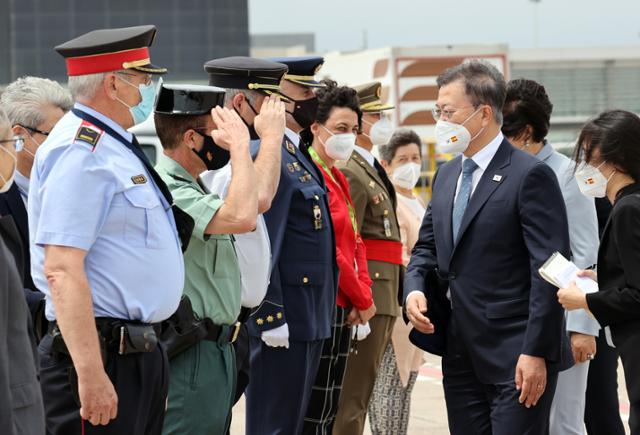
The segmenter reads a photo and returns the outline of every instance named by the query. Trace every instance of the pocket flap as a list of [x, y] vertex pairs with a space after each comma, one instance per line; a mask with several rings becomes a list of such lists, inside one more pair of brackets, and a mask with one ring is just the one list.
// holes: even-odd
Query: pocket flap
[[489, 319], [494, 319], [505, 318], [528, 315], [529, 311], [529, 299], [513, 299], [503, 301], [491, 302], [486, 304], [486, 317]]
[[135, 186], [128, 189], [123, 192], [124, 195], [131, 204], [135, 207], [150, 209], [157, 207], [160, 205], [159, 199], [155, 192], [146, 186]]
[[318, 200], [323, 197], [327, 193], [319, 186], [314, 184], [311, 185], [300, 187], [300, 191], [305, 199], [310, 200], [308, 199], [313, 199]]
[[38, 398], [40, 390], [40, 387], [37, 381], [33, 381], [13, 386], [11, 386], [11, 401], [13, 409], [16, 409], [29, 406], [35, 403]]
[[368, 267], [370, 278], [374, 281], [386, 280], [390, 280], [394, 278], [394, 269], [396, 266], [388, 263], [369, 261], [368, 263]]

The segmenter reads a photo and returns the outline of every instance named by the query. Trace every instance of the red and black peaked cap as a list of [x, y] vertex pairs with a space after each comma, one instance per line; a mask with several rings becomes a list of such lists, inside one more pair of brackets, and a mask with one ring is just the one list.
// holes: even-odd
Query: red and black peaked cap
[[132, 27], [94, 30], [55, 47], [56, 51], [65, 58], [68, 76], [75, 76], [93, 74], [127, 69], [131, 69], [150, 74], [165, 74], [167, 69], [152, 64], [150, 60], [149, 48], [153, 42], [157, 29], [152, 24]]

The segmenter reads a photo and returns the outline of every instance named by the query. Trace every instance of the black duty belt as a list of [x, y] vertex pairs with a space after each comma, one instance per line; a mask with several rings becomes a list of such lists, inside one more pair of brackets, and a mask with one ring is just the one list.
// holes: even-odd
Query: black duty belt
[[175, 313], [162, 323], [160, 339], [170, 359], [178, 355], [192, 347], [202, 340], [217, 342], [222, 344], [235, 342], [240, 330], [241, 323], [237, 322], [233, 325], [220, 325], [214, 324], [210, 318], [198, 319], [194, 314], [190, 300], [187, 296], [183, 296]]
[[[101, 351], [105, 357], [106, 352], [116, 352], [120, 355], [125, 355], [137, 353], [144, 353], [153, 352], [157, 347], [160, 325], [135, 322], [124, 320], [109, 318], [95, 318], [96, 326], [100, 339]], [[53, 337], [52, 350], [67, 354], [69, 353], [56, 321], [49, 323], [48, 333]]]

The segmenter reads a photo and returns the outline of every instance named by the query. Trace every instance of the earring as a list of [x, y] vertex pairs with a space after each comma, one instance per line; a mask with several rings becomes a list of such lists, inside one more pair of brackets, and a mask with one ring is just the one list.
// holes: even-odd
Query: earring
[[524, 146], [525, 148], [529, 148], [530, 147], [530, 143], [529, 140], [526, 140]]

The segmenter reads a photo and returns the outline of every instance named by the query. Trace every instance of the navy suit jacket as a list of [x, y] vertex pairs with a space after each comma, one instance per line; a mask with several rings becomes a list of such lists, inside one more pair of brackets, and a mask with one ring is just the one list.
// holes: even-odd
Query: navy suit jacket
[[263, 214], [271, 242], [272, 260], [272, 271], [265, 299], [252, 313], [248, 322], [248, 330], [251, 335], [259, 337], [263, 331], [273, 329], [287, 323], [289, 327], [290, 341], [311, 341], [329, 338], [335, 312], [338, 272], [335, 249], [335, 239], [324, 179], [316, 165], [312, 161], [303, 142], [296, 148], [285, 136], [282, 147], [281, 174], [277, 192], [268, 211]]
[[451, 315], [456, 324], [457, 339], [467, 351], [475, 373], [481, 382], [494, 383], [513, 379], [518, 356], [525, 354], [545, 358], [549, 372], [563, 370], [572, 364], [571, 354], [564, 328], [564, 311], [557, 301], [556, 288], [542, 279], [538, 272], [539, 267], [556, 251], [569, 256], [569, 237], [565, 206], [557, 178], [551, 168], [534, 157], [514, 148], [504, 139], [477, 185], [464, 214], [457, 239], [452, 237], [452, 212], [456, 188], [462, 165], [460, 156], [443, 165], [434, 178], [432, 199], [424, 218], [405, 278], [405, 300], [410, 291], [438, 292], [439, 303], [430, 304], [431, 315], [441, 319], [435, 327], [441, 339], [446, 335], [446, 328], [450, 320], [443, 303], [446, 284], [426, 289], [428, 275], [435, 273], [448, 281], [451, 297]]
[[6, 193], [0, 194], [0, 216], [12, 216], [20, 237], [22, 248], [22, 258], [23, 264], [20, 265], [22, 273], [24, 293], [33, 319], [39, 318], [44, 307], [44, 294], [37, 289], [34, 283], [31, 275], [29, 241], [29, 232], [27, 211], [18, 188], [15, 182]]

